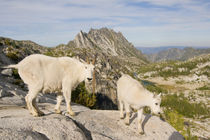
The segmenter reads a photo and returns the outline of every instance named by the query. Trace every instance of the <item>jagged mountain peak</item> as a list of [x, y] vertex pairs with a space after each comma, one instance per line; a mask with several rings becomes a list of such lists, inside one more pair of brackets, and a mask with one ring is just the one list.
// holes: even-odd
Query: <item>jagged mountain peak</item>
[[92, 27], [88, 33], [81, 31], [76, 35], [74, 40], [69, 42], [67, 45], [67, 46], [79, 48], [86, 48], [94, 50], [99, 51], [108, 55], [115, 56], [130, 57], [134, 57], [139, 58], [145, 60], [144, 56], [142, 55], [141, 51], [137, 50], [132, 44], [133, 43], [128, 42], [121, 32], [116, 32], [112, 29], [111, 29], [104, 27], [105, 28], [96, 29], [92, 29]]

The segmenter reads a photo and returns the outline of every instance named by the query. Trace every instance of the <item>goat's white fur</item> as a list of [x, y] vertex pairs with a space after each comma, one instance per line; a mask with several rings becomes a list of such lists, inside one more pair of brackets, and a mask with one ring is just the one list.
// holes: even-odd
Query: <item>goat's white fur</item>
[[145, 106], [149, 106], [151, 109], [153, 113], [158, 114], [160, 113], [160, 103], [161, 101], [160, 94], [155, 97], [152, 93], [145, 89], [139, 82], [128, 75], [124, 74], [122, 74], [122, 76], [117, 82], [117, 91], [119, 104], [120, 110], [120, 118], [123, 119], [124, 117], [124, 111], [123, 113], [124, 107], [126, 113], [125, 124], [129, 125], [130, 115], [130, 107], [136, 110], [138, 110], [138, 130], [140, 133], [144, 133], [143, 132], [141, 124], [142, 120], [143, 109]]
[[54, 92], [58, 93], [57, 96], [57, 103], [55, 107], [56, 113], [61, 113], [60, 109], [60, 105], [63, 97], [64, 96], [66, 102], [67, 110], [70, 115], [76, 115], [72, 110], [70, 103], [71, 103], [71, 91], [76, 88], [79, 83], [89, 78], [92, 79], [92, 74], [94, 67], [92, 64], [83, 63], [76, 59], [68, 57], [51, 57], [39, 54], [35, 54], [29, 56], [25, 58], [16, 65], [10, 65], [3, 68], [14, 68], [18, 69], [18, 72], [21, 78], [28, 87], [29, 91], [25, 98], [29, 110], [33, 116], [40, 116], [45, 114], [39, 110], [36, 104], [35, 99], [39, 92], [48, 93]]

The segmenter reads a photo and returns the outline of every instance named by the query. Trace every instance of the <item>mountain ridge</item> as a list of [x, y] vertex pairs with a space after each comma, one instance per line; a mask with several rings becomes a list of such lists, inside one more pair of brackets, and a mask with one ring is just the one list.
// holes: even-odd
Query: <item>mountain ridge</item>
[[159, 51], [158, 53], [146, 54], [145, 53], [145, 57], [150, 61], [153, 62], [166, 61], [173, 60], [177, 60], [184, 61], [194, 57], [197, 56], [204, 54], [206, 54], [210, 53], [210, 48], [201, 49], [201, 48], [198, 49], [190, 47], [186, 47], [182, 48], [168, 48], [165, 50]]
[[[189, 47], [187, 46], [167, 46], [153, 47], [140, 47], [136, 46], [136, 47], [139, 51], [140, 49], [142, 53], [145, 54], [151, 54], [158, 53], [158, 52], [166, 50], [172, 48], [185, 49], [183, 48]], [[210, 46], [189, 46], [190, 47], [194, 48], [195, 49], [206, 49], [210, 48]]]

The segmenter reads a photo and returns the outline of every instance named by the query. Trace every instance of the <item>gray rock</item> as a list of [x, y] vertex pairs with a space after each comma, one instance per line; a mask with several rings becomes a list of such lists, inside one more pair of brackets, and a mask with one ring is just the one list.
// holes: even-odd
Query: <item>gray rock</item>
[[5, 91], [4, 93], [3, 89], [0, 88], [0, 97], [3, 97], [5, 95]]
[[21, 97], [17, 96], [10, 97], [0, 98], [0, 135], [1, 139], [67, 139], [74, 139], [81, 140], [85, 139], [100, 140], [112, 140], [110, 139], [119, 140], [125, 140], [129, 139], [136, 140], [141, 139], [146, 140], [150, 139], [161, 140], [168, 140], [166, 139], [175, 140], [180, 140], [184, 138], [172, 127], [167, 123], [162, 121], [157, 117], [148, 115], [144, 116], [144, 120], [143, 124], [145, 132], [145, 135], [140, 135], [137, 131], [137, 119], [135, 113], [131, 118], [131, 122], [130, 126], [125, 125], [123, 120], [119, 120], [119, 111], [97, 110], [91, 110], [86, 107], [76, 104], [72, 104], [72, 108], [75, 112], [77, 116], [71, 117], [66, 112], [66, 108], [65, 103], [62, 103], [61, 108], [62, 114], [60, 115], [54, 113], [54, 107], [55, 103], [38, 103], [39, 108], [46, 114], [42, 117], [33, 117], [25, 107], [25, 103]]
[[127, 139], [137, 140], [141, 139], [144, 140], [148, 140], [152, 139], [159, 140], [168, 140], [170, 137], [170, 140], [184, 140], [183, 136], [179, 133], [172, 127], [166, 122], [162, 121], [158, 117], [149, 115], [145, 115], [144, 117], [143, 126], [145, 133], [144, 135], [139, 134], [137, 130], [137, 121], [136, 114], [134, 114], [131, 118], [131, 122], [130, 126], [125, 125], [123, 120], [119, 120], [119, 111], [95, 110], [88, 110], [90, 111], [85, 111], [80, 113], [76, 116], [74, 117], [75, 121], [76, 121], [82, 124], [85, 128], [89, 130], [92, 135], [92, 138], [96, 140], [101, 139], [100, 137], [102, 137], [106, 139], [123, 140], [129, 140]]
[[12, 76], [13, 72], [12, 69], [5, 69], [1, 71], [1, 74], [9, 76]]
[[6, 91], [2, 88], [0, 86], [0, 98], [4, 97], [13, 96], [15, 96], [11, 93]]
[[27, 110], [22, 107], [18, 106], [5, 106], [4, 108], [0, 108], [0, 118], [1, 116], [0, 123], [0, 133], [1, 139], [45, 139], [66, 140], [64, 139], [73, 140], [85, 140], [86, 138], [85, 134], [83, 132], [74, 122], [70, 117], [68, 117], [61, 115], [53, 114], [52, 112], [43, 117], [32, 117]]
[[24, 130], [18, 131], [13, 129], [7, 128], [0, 128], [0, 134], [1, 140], [8, 140], [15, 139], [19, 140], [23, 139], [32, 140], [36, 139], [43, 140], [48, 140], [48, 139], [45, 135], [38, 132], [36, 132], [28, 130]]

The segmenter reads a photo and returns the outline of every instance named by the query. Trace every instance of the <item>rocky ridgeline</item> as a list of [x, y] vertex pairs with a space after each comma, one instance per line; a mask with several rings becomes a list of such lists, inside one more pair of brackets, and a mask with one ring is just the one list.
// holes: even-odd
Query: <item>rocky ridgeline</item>
[[96, 56], [96, 81], [97, 85], [96, 88], [97, 98], [99, 102], [99, 109], [117, 109], [116, 83], [116, 82], [119, 77], [121, 72], [127, 73], [133, 75], [133, 73], [137, 71], [140, 66], [146, 63], [146, 59], [144, 57], [141, 52], [134, 48], [134, 46], [129, 42], [125, 38], [120, 32], [117, 33], [111, 29], [103, 28], [101, 29], [92, 29], [87, 33], [80, 31], [76, 36], [74, 40], [70, 41], [67, 45], [63, 44], [59, 45], [54, 48], [49, 48], [41, 46], [33, 42], [29, 41], [18, 41], [6, 38], [0, 38], [0, 59], [1, 65], [5, 65], [13, 63], [17, 63], [25, 57], [31, 54], [38, 53], [47, 55], [52, 56], [61, 56], [78, 57], [84, 60], [88, 57], [90, 59], [94, 59]]
[[99, 51], [101, 51], [108, 55], [114, 56], [118, 56], [125, 57], [123, 56], [130, 57], [135, 57], [143, 59], [145, 59], [140, 51], [137, 51], [135, 47], [129, 42], [126, 39], [122, 34], [121, 32], [116, 33], [114, 30], [106, 28], [102, 28], [99, 30], [95, 29], [91, 29], [88, 33], [85, 33], [81, 31], [77, 34], [74, 40], [69, 42], [68, 45], [71, 46], [73, 45], [74, 47], [81, 48], [88, 48], [92, 49], [93, 48]]
[[21, 41], [13, 40], [8, 38], [0, 37], [0, 62], [3, 64], [8, 64], [17, 62], [21, 60], [27, 56], [31, 54], [38, 53], [43, 53], [47, 51], [47, 48], [39, 45], [31, 41]]

